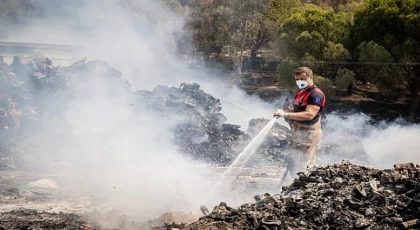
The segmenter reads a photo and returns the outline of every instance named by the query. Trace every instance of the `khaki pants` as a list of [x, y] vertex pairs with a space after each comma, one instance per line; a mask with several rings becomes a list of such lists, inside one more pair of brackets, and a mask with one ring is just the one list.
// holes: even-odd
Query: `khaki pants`
[[307, 166], [315, 163], [315, 157], [317, 146], [321, 139], [323, 135], [321, 127], [321, 120], [313, 125], [305, 125], [299, 124], [295, 122], [291, 124], [292, 132], [292, 150], [289, 156], [289, 165], [291, 162], [289, 169], [292, 176], [296, 176], [299, 171], [304, 171]]

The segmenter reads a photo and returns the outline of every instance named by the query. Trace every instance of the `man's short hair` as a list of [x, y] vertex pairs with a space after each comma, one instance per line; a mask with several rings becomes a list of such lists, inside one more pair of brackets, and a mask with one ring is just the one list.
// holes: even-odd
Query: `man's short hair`
[[300, 67], [298, 68], [294, 71], [294, 75], [298, 75], [304, 73], [308, 76], [306, 77], [313, 78], [313, 73], [311, 69], [307, 67]]

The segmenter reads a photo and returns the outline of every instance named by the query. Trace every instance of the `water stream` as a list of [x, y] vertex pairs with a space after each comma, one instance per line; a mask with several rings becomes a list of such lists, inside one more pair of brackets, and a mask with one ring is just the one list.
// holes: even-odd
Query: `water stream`
[[261, 144], [268, 133], [274, 125], [277, 119], [275, 116], [260, 132], [246, 147], [235, 159], [232, 163], [225, 171], [221, 176], [220, 178], [212, 190], [213, 190], [217, 189], [224, 180], [224, 179], [234, 168], [239, 166], [245, 164], [249, 159], [255, 152], [255, 151]]

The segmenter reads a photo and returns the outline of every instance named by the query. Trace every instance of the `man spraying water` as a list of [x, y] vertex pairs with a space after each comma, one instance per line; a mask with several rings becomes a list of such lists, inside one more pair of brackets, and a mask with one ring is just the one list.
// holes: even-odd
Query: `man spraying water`
[[[236, 167], [241, 165], [249, 159], [262, 142], [279, 117], [283, 117], [290, 125], [292, 132], [292, 149], [297, 152], [290, 154], [288, 169], [284, 175], [280, 184], [282, 184], [290, 170], [291, 175], [296, 175], [298, 171], [303, 169], [307, 166], [315, 163], [315, 153], [317, 145], [322, 137], [321, 120], [321, 113], [325, 105], [325, 97], [323, 93], [314, 83], [312, 70], [306, 67], [302, 67], [295, 70], [294, 75], [298, 86], [300, 90], [296, 95], [292, 108], [287, 108], [279, 109], [275, 111], [272, 119], [235, 159], [220, 177], [216, 184], [211, 188], [209, 194], [211, 194], [222, 185], [227, 175]], [[204, 215], [208, 215], [208, 209], [204, 206], [199, 207]], [[304, 152], [303, 156], [300, 156], [299, 152]]]
[[[317, 146], [323, 135], [321, 124], [321, 114], [326, 102], [325, 94], [314, 84], [312, 70], [306, 67], [299, 67], [294, 72], [294, 76], [297, 84], [300, 90], [296, 93], [293, 105], [293, 108], [289, 108], [277, 109], [274, 113], [273, 117], [283, 117], [289, 124], [292, 131], [292, 152], [289, 156], [288, 163], [289, 161], [288, 169], [293, 177], [300, 171], [307, 167], [315, 164], [315, 154]], [[286, 172], [283, 178], [284, 179], [288, 172]]]

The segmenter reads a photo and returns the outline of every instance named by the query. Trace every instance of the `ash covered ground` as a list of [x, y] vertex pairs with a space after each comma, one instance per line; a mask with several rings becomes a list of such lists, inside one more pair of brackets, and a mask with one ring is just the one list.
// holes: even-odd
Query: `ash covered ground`
[[[324, 228], [347, 229], [351, 228], [382, 229], [418, 228], [418, 214], [419, 166], [412, 164], [397, 165], [391, 170], [381, 170], [355, 165], [346, 161], [334, 165], [316, 168], [301, 174], [284, 188], [278, 187], [285, 165], [285, 158], [290, 141], [290, 130], [277, 122], [249, 162], [232, 171], [229, 183], [223, 185], [218, 192], [209, 194], [211, 186], [234, 159], [268, 122], [265, 118], [251, 119], [246, 130], [237, 125], [227, 123], [220, 100], [204, 91], [196, 83], [184, 83], [179, 86], [158, 86], [150, 91], [134, 91], [119, 71], [100, 60], [89, 61], [83, 60], [66, 67], [54, 67], [50, 61], [38, 53], [26, 58], [16, 58], [12, 64], [0, 63], [1, 99], [1, 135], [0, 228], [7, 229], [236, 229], [315, 229]], [[336, 151], [345, 145], [325, 146], [318, 153], [320, 162], [326, 165], [346, 158], [361, 162], [368, 158], [362, 151], [357, 154], [350, 152], [338, 155]], [[202, 203], [210, 209], [205, 215], [198, 209]], [[158, 143], [159, 147], [150, 148], [150, 142]], [[164, 154], [169, 149], [177, 155]], [[134, 170], [124, 168], [140, 165]], [[192, 177], [196, 173], [201, 175]]]

